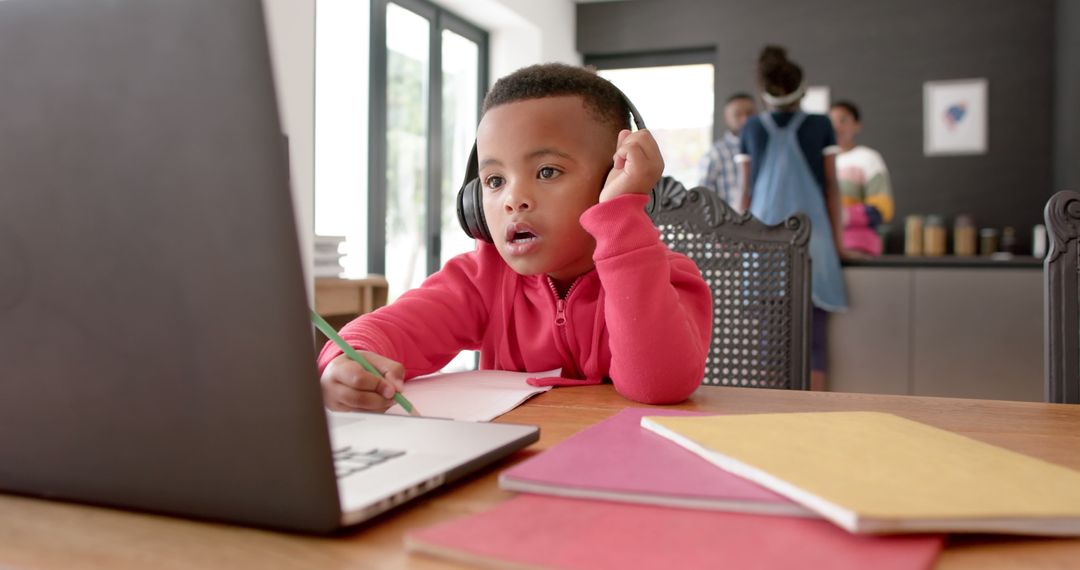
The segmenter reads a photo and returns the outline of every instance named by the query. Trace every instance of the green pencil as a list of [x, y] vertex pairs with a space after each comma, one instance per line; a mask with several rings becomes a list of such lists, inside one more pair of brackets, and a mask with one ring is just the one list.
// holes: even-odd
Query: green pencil
[[[331, 326], [317, 313], [314, 310], [310, 310], [310, 317], [313, 324], [326, 336], [340, 348], [351, 359], [358, 363], [369, 372], [383, 379], [383, 375], [365, 359], [356, 350], [343, 340]], [[419, 411], [399, 392], [395, 392], [393, 398], [409, 415], [416, 416], [420, 416]]]

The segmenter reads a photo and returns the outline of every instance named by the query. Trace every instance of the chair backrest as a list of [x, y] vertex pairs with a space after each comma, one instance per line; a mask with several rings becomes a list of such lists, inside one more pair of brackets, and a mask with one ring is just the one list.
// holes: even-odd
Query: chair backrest
[[738, 214], [708, 189], [699, 187], [688, 190], [672, 178], [664, 176], [646, 210], [669, 248], [687, 256], [697, 264], [713, 293], [713, 335], [703, 383], [713, 385], [771, 388], [807, 389], [809, 384], [810, 272], [808, 249], [810, 230], [808, 217], [800, 213], [787, 218], [782, 224], [767, 226], [749, 214]]
[[1045, 352], [1045, 398], [1048, 402], [1067, 403], [1080, 403], [1080, 305], [1080, 285], [1078, 281], [1078, 268], [1080, 264], [1080, 194], [1070, 191], [1061, 191], [1052, 196], [1045, 207], [1044, 215], [1049, 235], [1049, 250], [1044, 261], [1044, 322], [1046, 327], [1044, 336]]

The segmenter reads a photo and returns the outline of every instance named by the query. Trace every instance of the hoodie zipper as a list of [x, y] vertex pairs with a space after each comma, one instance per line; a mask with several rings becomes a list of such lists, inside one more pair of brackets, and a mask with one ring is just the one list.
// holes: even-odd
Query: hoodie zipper
[[581, 377], [581, 373], [574, 361], [573, 355], [570, 352], [566, 329], [566, 309], [567, 301], [581, 279], [581, 277], [576, 278], [566, 292], [565, 298], [561, 298], [550, 276], [547, 276], [547, 281], [555, 299], [556, 303], [556, 313], [554, 322], [559, 332], [559, 338], [561, 341], [561, 352], [569, 358], [566, 358], [570, 365], [571, 371], [575, 377]]

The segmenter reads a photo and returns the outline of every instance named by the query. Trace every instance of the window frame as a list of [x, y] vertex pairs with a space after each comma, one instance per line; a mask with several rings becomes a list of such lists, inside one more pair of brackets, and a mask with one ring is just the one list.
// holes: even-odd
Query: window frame
[[388, 62], [386, 28], [387, 5], [391, 2], [428, 20], [430, 24], [426, 162], [428, 167], [425, 196], [426, 203], [424, 228], [426, 248], [425, 266], [428, 276], [438, 270], [441, 264], [441, 208], [443, 164], [442, 159], [442, 88], [442, 31], [448, 30], [476, 43], [478, 47], [477, 117], [480, 112], [488, 84], [489, 68], [489, 35], [485, 30], [426, 0], [371, 0], [369, 132], [368, 181], [368, 273], [384, 274], [386, 269], [387, 147], [387, 116]]

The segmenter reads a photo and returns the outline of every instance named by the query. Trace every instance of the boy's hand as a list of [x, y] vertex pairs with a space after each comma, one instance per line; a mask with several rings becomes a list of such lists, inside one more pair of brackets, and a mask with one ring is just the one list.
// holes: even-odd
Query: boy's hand
[[323, 392], [324, 406], [333, 411], [374, 411], [383, 412], [394, 404], [392, 398], [395, 392], [400, 391], [403, 385], [404, 369], [401, 364], [370, 352], [358, 351], [368, 362], [383, 374], [383, 379], [371, 374], [360, 365], [343, 354], [331, 361], [324, 370], [320, 380]]
[[662, 175], [664, 168], [664, 162], [656, 141], [647, 129], [632, 132], [624, 129], [619, 133], [617, 148], [613, 158], [614, 165], [608, 176], [599, 198], [600, 203], [625, 194], [648, 194]]

